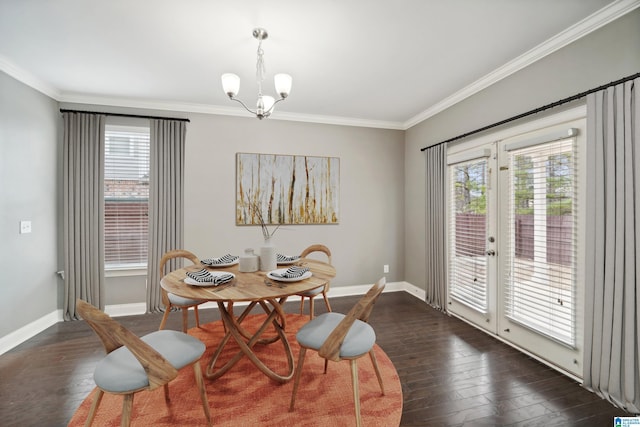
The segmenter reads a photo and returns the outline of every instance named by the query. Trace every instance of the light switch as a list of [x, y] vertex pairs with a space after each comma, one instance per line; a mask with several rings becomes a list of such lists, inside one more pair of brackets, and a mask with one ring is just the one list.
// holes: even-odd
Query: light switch
[[31, 221], [20, 221], [20, 234], [25, 234], [30, 233], [32, 232], [32, 228]]

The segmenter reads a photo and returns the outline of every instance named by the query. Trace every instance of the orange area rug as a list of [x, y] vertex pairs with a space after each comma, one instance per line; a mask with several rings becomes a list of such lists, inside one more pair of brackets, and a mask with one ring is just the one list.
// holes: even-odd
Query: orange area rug
[[[324, 360], [313, 351], [307, 351], [294, 412], [288, 411], [294, 381], [282, 384], [269, 379], [244, 356], [230, 371], [217, 380], [205, 380], [213, 426], [347, 426], [356, 425], [349, 362], [329, 363], [328, 374], [323, 374]], [[163, 389], [138, 393], [134, 396], [132, 426], [198, 426], [206, 424], [192, 369], [186, 366], [169, 386], [171, 401], [165, 404]], [[391, 361], [377, 344], [375, 350], [386, 393], [382, 396], [369, 356], [358, 359], [362, 422], [364, 426], [390, 427], [399, 425], [402, 412], [402, 391], [398, 375]], [[188, 330], [190, 334], [202, 340], [207, 348], [201, 362], [204, 373], [211, 355], [224, 335], [222, 323], [218, 321]], [[123, 397], [105, 394], [93, 424], [95, 426], [119, 426]], [[287, 368], [282, 343], [278, 341], [270, 345], [255, 345], [255, 352], [275, 372], [285, 375]], [[299, 348], [294, 336], [298, 329], [308, 321], [308, 316], [287, 314], [286, 332], [297, 364]], [[82, 403], [68, 425], [73, 427], [84, 425], [93, 397], [93, 391]], [[216, 367], [220, 366], [240, 350], [232, 338], [219, 358]], [[247, 329], [254, 332], [264, 320], [265, 315], [250, 315], [242, 324]], [[271, 325], [263, 336], [273, 336], [275, 332]]]

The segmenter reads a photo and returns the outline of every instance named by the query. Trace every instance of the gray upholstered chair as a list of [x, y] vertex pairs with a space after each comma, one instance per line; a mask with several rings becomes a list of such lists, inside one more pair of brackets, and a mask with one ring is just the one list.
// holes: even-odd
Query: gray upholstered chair
[[[162, 288], [162, 299], [165, 306], [165, 311], [159, 327], [160, 330], [164, 329], [169, 314], [173, 307], [180, 308], [182, 312], [183, 326], [182, 331], [187, 334], [188, 326], [188, 311], [190, 307], [194, 307], [194, 313], [197, 327], [199, 327], [199, 317], [198, 306], [206, 301], [184, 298], [166, 291]], [[160, 273], [160, 278], [169, 273], [165, 271], [165, 266], [170, 260], [178, 258], [185, 258], [189, 260], [194, 264], [200, 265], [200, 261], [197, 256], [189, 251], [180, 249], [166, 252], [161, 259], [159, 267]]]
[[305, 324], [296, 334], [296, 339], [300, 346], [299, 358], [294, 381], [294, 385], [289, 410], [293, 412], [305, 356], [307, 349], [316, 350], [319, 355], [325, 359], [325, 374], [328, 360], [334, 361], [349, 360], [351, 365], [352, 383], [357, 427], [361, 425], [357, 359], [369, 353], [383, 396], [385, 393], [381, 375], [376, 361], [374, 347], [376, 336], [372, 327], [367, 323], [374, 304], [385, 287], [385, 277], [379, 280], [355, 306], [351, 309], [347, 315], [332, 312], [323, 314]]
[[168, 383], [178, 376], [178, 370], [188, 365], [192, 365], [208, 426], [212, 423], [200, 363], [200, 359], [205, 350], [205, 345], [196, 338], [178, 331], [168, 330], [155, 331], [140, 338], [97, 308], [78, 298], [76, 305], [78, 312], [100, 338], [107, 354], [97, 365], [94, 372], [94, 379], [97, 389], [85, 426], [91, 426], [104, 392], [124, 395], [121, 425], [129, 427], [134, 396], [136, 392], [164, 387], [165, 400], [169, 401]]
[[[309, 313], [310, 319], [314, 319], [314, 298], [319, 295], [322, 294], [327, 308], [330, 313], [332, 311], [328, 300], [327, 294], [330, 288], [330, 281], [327, 281], [325, 285], [302, 293], [296, 294], [301, 297], [300, 306], [300, 314], [303, 314], [304, 304], [305, 298], [309, 298]], [[301, 259], [307, 257], [311, 254], [316, 252], [323, 253], [327, 258], [329, 264], [333, 263], [330, 250], [326, 246], [319, 244], [315, 244], [304, 249], [300, 255]]]

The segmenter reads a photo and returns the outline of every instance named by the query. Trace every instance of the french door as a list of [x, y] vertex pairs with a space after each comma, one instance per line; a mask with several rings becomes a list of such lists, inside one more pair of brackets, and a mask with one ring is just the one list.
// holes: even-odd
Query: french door
[[495, 249], [496, 239], [495, 234], [497, 218], [495, 214], [496, 161], [495, 144], [487, 144], [452, 155], [448, 155], [449, 186], [449, 311], [456, 313], [482, 328], [495, 333], [497, 326], [497, 297], [495, 284], [497, 280]]
[[555, 118], [556, 124], [548, 119], [541, 123], [528, 124], [528, 132], [520, 128], [502, 132], [500, 140], [486, 138], [455, 147], [448, 152], [448, 181], [449, 193], [448, 212], [449, 312], [494, 335], [577, 377], [582, 378], [582, 339], [581, 332], [583, 312], [582, 243], [584, 238], [582, 206], [584, 195], [583, 145], [585, 141], [585, 122], [583, 117], [568, 119], [568, 115], [581, 115], [575, 110]]

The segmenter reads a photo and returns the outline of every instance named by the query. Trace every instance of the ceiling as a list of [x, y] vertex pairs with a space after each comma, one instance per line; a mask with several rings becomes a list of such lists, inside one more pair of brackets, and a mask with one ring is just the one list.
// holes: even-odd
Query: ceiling
[[257, 41], [251, 36], [254, 27], [265, 27], [270, 37], [262, 43], [268, 78], [263, 85], [265, 94], [274, 94], [272, 75], [281, 71], [293, 75], [293, 87], [290, 97], [278, 105], [271, 118], [404, 129], [436, 113], [628, 12], [630, 5], [637, 7], [638, 0], [491, 0], [327, 0], [314, 2], [297, 0], [247, 1], [215, 0], [0, 0], [0, 70], [62, 102], [81, 103], [248, 116], [239, 104], [229, 101], [221, 89], [220, 74], [231, 71], [241, 77], [240, 99], [254, 106], [257, 90], [255, 75]]

